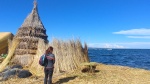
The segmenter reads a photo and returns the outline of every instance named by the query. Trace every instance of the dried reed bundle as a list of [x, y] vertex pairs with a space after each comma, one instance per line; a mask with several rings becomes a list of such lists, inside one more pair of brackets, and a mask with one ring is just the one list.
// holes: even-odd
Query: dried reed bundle
[[25, 55], [14, 55], [14, 56], [11, 61], [12, 64], [17, 64], [21, 65], [26, 68], [30, 67], [33, 61], [35, 55], [27, 54], [23, 54]]
[[[51, 43], [49, 44], [54, 47], [54, 51], [53, 52], [55, 55], [55, 59], [56, 61], [54, 70], [54, 74], [58, 74], [62, 72], [67, 72], [72, 71], [80, 67], [81, 63], [85, 62], [89, 62], [88, 53], [86, 43], [84, 48], [83, 48], [79, 39], [75, 40], [69, 40], [65, 41], [56, 39], [53, 39]], [[45, 51], [48, 47], [49, 45], [45, 43], [43, 39], [39, 39], [38, 44], [38, 48], [37, 53], [34, 57], [33, 62], [31, 65], [31, 67], [29, 69], [32, 73], [38, 76], [42, 76], [44, 75], [43, 71], [43, 67], [40, 66], [38, 62], [39, 62], [40, 57]]]
[[9, 44], [13, 36], [10, 32], [1, 32], [0, 35], [0, 54], [3, 54], [1, 53], [6, 54], [8, 51], [8, 46], [11, 44]]
[[[54, 51], [53, 52], [55, 55], [55, 59], [56, 61], [54, 70], [54, 74], [59, 74], [59, 73], [72, 71], [80, 67], [81, 63], [85, 62], [89, 62], [88, 53], [86, 43], [84, 49], [79, 39], [75, 40], [69, 40], [65, 41], [56, 39], [53, 39], [51, 43], [49, 44], [54, 47]], [[31, 65], [28, 66], [30, 67], [28, 67], [31, 72], [37, 76], [42, 76], [44, 75], [43, 70], [43, 66], [42, 68], [39, 64], [39, 60], [41, 55], [44, 54], [45, 50], [47, 49], [49, 45], [45, 43], [43, 39], [39, 39], [38, 42], [38, 46], [37, 50], [36, 55], [32, 56], [33, 58]], [[28, 60], [27, 58], [23, 59], [24, 58], [19, 58], [22, 60]], [[22, 57], [24, 57], [23, 55]]]
[[10, 36], [11, 37], [12, 34], [9, 32], [1, 32], [0, 35], [0, 43], [3, 41], [7, 40]]
[[43, 71], [43, 67], [39, 65], [39, 60], [41, 55], [43, 55], [48, 46], [49, 45], [45, 43], [43, 39], [39, 39], [38, 44], [38, 48], [37, 53], [34, 57], [33, 62], [29, 68], [30, 71], [37, 76], [43, 76], [44, 75]]
[[0, 71], [1, 73], [7, 65], [10, 61], [10, 60], [12, 57], [16, 48], [18, 45], [20, 41], [17, 39], [13, 39], [12, 47], [11, 48], [9, 52], [7, 58], [6, 56], [5, 60], [1, 63], [0, 68], [1, 66]]
[[55, 54], [55, 58], [56, 60], [54, 73], [58, 73], [72, 71], [80, 67], [81, 63], [85, 62], [89, 62], [88, 55], [87, 46], [84, 47], [86, 48], [83, 48], [81, 43], [79, 39], [75, 40], [70, 40], [66, 41], [55, 39], [54, 38], [51, 44], [54, 48], [54, 52], [53, 53]]

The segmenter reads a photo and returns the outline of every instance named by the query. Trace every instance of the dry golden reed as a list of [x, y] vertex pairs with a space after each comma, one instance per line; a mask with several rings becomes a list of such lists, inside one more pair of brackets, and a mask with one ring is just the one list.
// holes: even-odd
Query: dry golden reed
[[80, 67], [80, 64], [84, 62], [89, 62], [88, 55], [87, 48], [84, 47], [84, 49], [79, 39], [73, 40], [69, 40], [65, 41], [63, 40], [53, 39], [51, 43], [49, 44], [52, 45], [54, 48], [54, 52], [53, 52], [55, 55], [56, 62], [55, 64], [55, 68], [54, 72], [57, 73], [72, 71]]
[[44, 73], [43, 67], [39, 65], [39, 60], [41, 55], [42, 56], [43, 55], [48, 46], [49, 45], [45, 43], [43, 39], [39, 39], [38, 44], [38, 48], [37, 53], [34, 57], [33, 61], [30, 67], [29, 68], [29, 69], [34, 75], [39, 76], [43, 76], [44, 75], [43, 71]]
[[9, 52], [8, 55], [0, 65], [1, 69], [0, 67], [0, 72], [2, 72], [10, 61], [14, 53], [14, 52], [20, 41], [17, 39], [13, 39], [13, 42]]
[[9, 32], [0, 32], [0, 54], [6, 54], [7, 53], [9, 49], [7, 48], [10, 48], [11, 44], [11, 42], [13, 35]]
[[54, 50], [53, 52], [55, 55], [55, 63], [54, 74], [59, 74], [59, 73], [72, 71], [80, 67], [80, 64], [84, 62], [89, 62], [88, 55], [87, 48], [83, 48], [81, 43], [79, 39], [75, 40], [71, 40], [63, 41], [64, 40], [53, 39], [51, 43], [50, 41], [50, 44], [46, 44], [45, 45], [44, 40], [40, 39], [38, 44], [38, 48], [37, 53], [34, 57], [33, 62], [29, 68], [30, 71], [34, 74], [38, 76], [43, 76], [43, 67], [40, 66], [38, 62], [39, 62], [40, 56], [45, 53], [45, 51], [48, 47], [49, 46], [53, 46]]

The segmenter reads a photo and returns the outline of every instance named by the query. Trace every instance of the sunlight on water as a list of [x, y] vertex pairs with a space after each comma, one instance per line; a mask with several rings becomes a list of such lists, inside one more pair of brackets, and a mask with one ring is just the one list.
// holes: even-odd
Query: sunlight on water
[[90, 61], [95, 62], [107, 64], [118, 65], [127, 66], [136, 68], [140, 68], [150, 70], [150, 49], [114, 49], [110, 50], [97, 48], [92, 48], [94, 49], [89, 49], [89, 53]]

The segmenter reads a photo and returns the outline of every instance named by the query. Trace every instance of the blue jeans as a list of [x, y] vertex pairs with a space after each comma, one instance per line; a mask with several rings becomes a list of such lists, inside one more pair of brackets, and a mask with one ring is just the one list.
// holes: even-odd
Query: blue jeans
[[48, 80], [48, 84], [52, 84], [52, 78], [53, 72], [53, 68], [49, 69], [44, 68], [46, 69], [44, 69], [45, 76], [44, 80], [44, 84], [47, 84], [47, 78]]

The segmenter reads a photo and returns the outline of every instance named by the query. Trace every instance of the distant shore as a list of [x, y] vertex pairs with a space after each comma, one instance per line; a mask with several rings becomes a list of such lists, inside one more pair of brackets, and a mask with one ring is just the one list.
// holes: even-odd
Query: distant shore
[[[150, 71], [148, 70], [133, 68], [122, 66], [108, 65], [102, 64], [98, 64], [98, 66], [96, 68], [96, 72], [94, 74], [86, 73], [81, 73], [80, 69], [79, 71], [78, 69], [77, 71], [64, 74], [58, 76], [54, 76], [53, 79], [53, 83], [56, 84], [150, 84]], [[6, 81], [2, 82], [0, 82], [0, 84], [10, 84], [8, 83], [15, 84], [43, 84], [43, 77], [37, 77], [31, 76], [33, 77], [23, 79], [13, 78], [10, 79]]]

